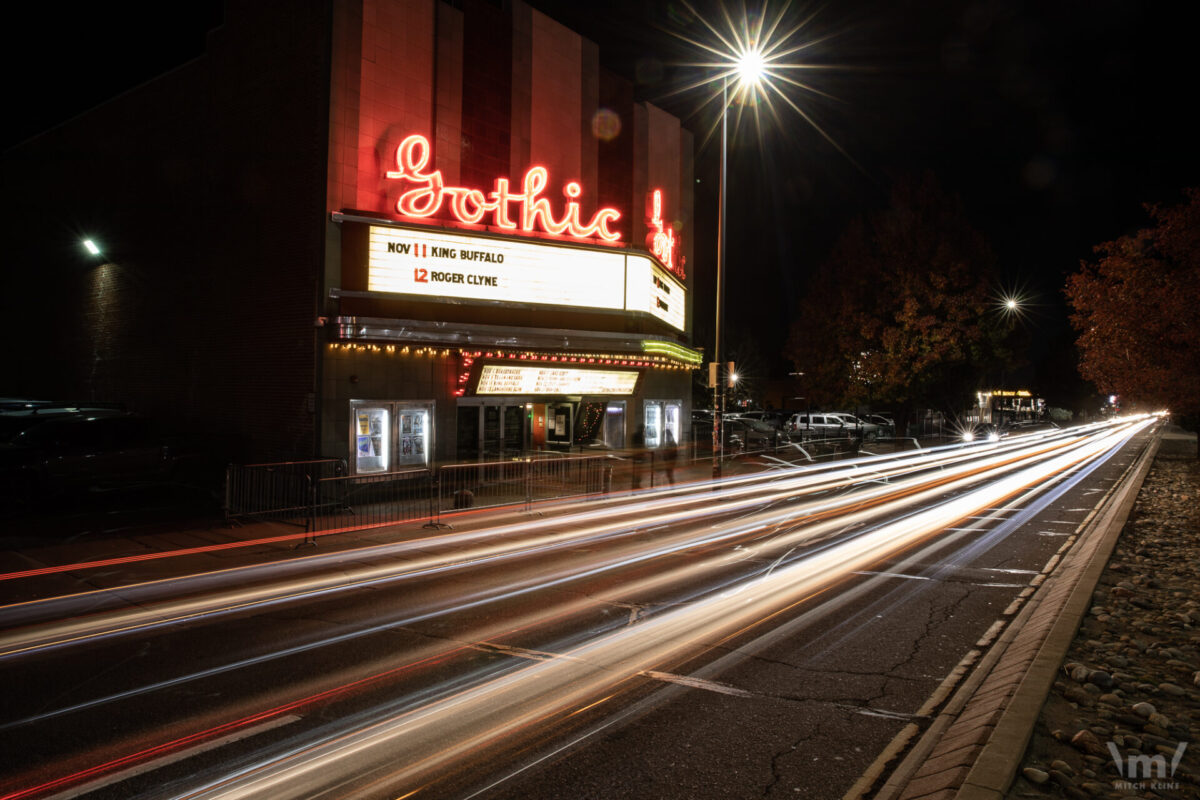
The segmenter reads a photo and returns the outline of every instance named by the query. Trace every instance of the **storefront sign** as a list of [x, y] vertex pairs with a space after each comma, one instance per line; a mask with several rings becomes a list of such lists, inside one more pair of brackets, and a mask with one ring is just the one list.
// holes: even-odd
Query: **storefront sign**
[[385, 172], [387, 178], [404, 181], [413, 186], [401, 193], [396, 204], [397, 213], [407, 217], [427, 218], [439, 214], [445, 204], [448, 212], [462, 223], [481, 224], [487, 214], [492, 215], [490, 224], [502, 229], [532, 233], [539, 228], [546, 232], [580, 238], [596, 238], [612, 243], [620, 241], [620, 234], [610, 228], [622, 215], [615, 208], [601, 208], [585, 224], [577, 199], [583, 192], [578, 182], [567, 183], [563, 190], [567, 200], [563, 216], [556, 218], [547, 199], [540, 196], [549, 182], [547, 169], [538, 165], [529, 169], [523, 179], [520, 192], [511, 191], [508, 178], [496, 178], [493, 190], [486, 194], [481, 190], [445, 185], [441, 170], [426, 171], [431, 157], [431, 147], [428, 139], [417, 133], [404, 139], [396, 150], [396, 169]]
[[371, 226], [368, 235], [368, 289], [372, 291], [475, 300], [647, 312], [679, 330], [685, 329], [685, 286], [648, 256], [622, 251], [582, 248], [423, 229]]
[[475, 394], [484, 395], [630, 395], [634, 393], [638, 377], [638, 371], [580, 369], [537, 366], [483, 365]]

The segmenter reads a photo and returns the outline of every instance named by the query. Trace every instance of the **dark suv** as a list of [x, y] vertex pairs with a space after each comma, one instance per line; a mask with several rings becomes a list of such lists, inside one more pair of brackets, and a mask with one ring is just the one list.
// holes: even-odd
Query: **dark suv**
[[97, 409], [93, 410], [5, 419], [0, 432], [0, 480], [8, 492], [27, 498], [78, 490], [119, 488], [168, 481], [179, 462], [180, 452], [170, 438], [159, 432], [149, 420], [134, 414]]

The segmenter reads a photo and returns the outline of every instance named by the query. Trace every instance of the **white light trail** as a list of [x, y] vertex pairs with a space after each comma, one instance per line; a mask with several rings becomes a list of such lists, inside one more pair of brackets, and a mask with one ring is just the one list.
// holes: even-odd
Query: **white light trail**
[[[233, 587], [196, 595], [195, 584], [212, 585], [213, 575], [156, 582], [0, 608], [0, 618], [7, 626], [44, 613], [43, 609], [92, 612], [102, 596], [138, 603], [122, 609], [26, 625], [0, 634], [0, 658], [224, 614], [237, 613], [353, 589], [485, 565], [628, 535], [656, 525], [680, 525], [712, 514], [715, 502], [726, 515], [807, 494], [853, 486], [868, 476], [876, 485], [844, 498], [801, 508], [787, 508], [759, 525], [777, 524], [834, 512], [851, 505], [874, 500], [910, 486], [897, 480], [936, 464], [942, 471], [938, 480], [953, 474], [988, 470], [1003, 462], [1031, 457], [1026, 448], [1046, 437], [1036, 434], [1004, 447], [956, 449], [940, 452], [917, 451], [888, 459], [877, 456], [836, 469], [802, 470], [785, 479], [734, 482], [716, 496], [675, 493], [623, 506], [618, 512], [635, 518], [633, 523], [593, 511], [384, 546], [342, 554], [310, 557], [310, 567], [337, 566], [337, 572], [255, 584], [247, 580], [251, 575], [268, 576], [275, 570], [291, 572], [295, 565], [244, 568], [225, 571], [220, 577]], [[716, 536], [703, 541], [689, 533], [645, 553], [646, 558], [742, 535], [745, 529], [724, 526]], [[350, 559], [408, 556], [408, 561], [346, 565]], [[1055, 437], [1062, 448], [1080, 440], [1080, 434]], [[450, 551], [448, 555], [425, 553], [431, 544]], [[156, 595], [170, 598], [154, 602]], [[861, 469], [872, 465], [869, 475]]]
[[[735, 590], [718, 592], [597, 637], [556, 657], [462, 690], [416, 709], [345, 732], [255, 767], [245, 774], [216, 782], [182, 796], [190, 798], [313, 797], [346, 772], [347, 766], [364, 762], [395, 764], [390, 778], [399, 791], [419, 788], [441, 771], [482, 754], [522, 730], [545, 723], [612, 694], [633, 677], [670, 664], [692, 653], [697, 648], [732, 637], [819, 593], [842, 576], [863, 570], [943, 530], [947, 525], [993, 507], [1080, 464], [1104, 456], [1147, 423], [1098, 434], [1033, 465], [1011, 470], [1002, 478], [963, 492], [949, 501], [836, 542], [738, 585]], [[808, 534], [797, 532], [783, 536], [777, 547]]]
[[[656, 570], [630, 570], [632, 575], [548, 607], [536, 606], [401, 658], [426, 659], [475, 647], [517, 654], [504, 640], [515, 631], [532, 632], [575, 620], [572, 634], [541, 646], [549, 660], [520, 670], [503, 661], [364, 713], [333, 733], [306, 733], [287, 754], [275, 754], [242, 775], [226, 775], [186, 796], [314, 796], [322, 785], [340, 786], [360, 759], [388, 753], [387, 762], [403, 765], [389, 780], [415, 787], [451, 763], [500, 746], [517, 732], [601, 701], [638, 676], [668, 669], [673, 662], [776, 617], [849, 575], [866, 571], [899, 551], [931, 539], [961, 520], [1006, 505], [1013, 497], [1045, 488], [1048, 481], [1109, 454], [1149, 423], [1145, 420], [1103, 424], [982, 444], [902, 453], [723, 482], [718, 493], [705, 486], [596, 503], [580, 513], [297, 560], [285, 565], [265, 565], [0, 608], [0, 619], [38, 618], [80, 607], [101, 609], [83, 619], [43, 621], [0, 633], [0, 654], [14, 659], [30, 652], [231, 613], [245, 613], [356, 589], [506, 563], [505, 575], [425, 608], [387, 608], [349, 630], [281, 644], [278, 649], [37, 715], [2, 727], [9, 728], [295, 655], [408, 624], [483, 606], [654, 562]], [[663, 596], [672, 601], [626, 622], [619, 616], [599, 625], [589, 614], [599, 607], [627, 607], [630, 598]], [[330, 692], [348, 677], [328, 674], [312, 683]], [[140, 605], [103, 611], [113, 597]], [[382, 565], [368, 562], [379, 557], [402, 558]], [[729, 519], [713, 526], [714, 513]]]

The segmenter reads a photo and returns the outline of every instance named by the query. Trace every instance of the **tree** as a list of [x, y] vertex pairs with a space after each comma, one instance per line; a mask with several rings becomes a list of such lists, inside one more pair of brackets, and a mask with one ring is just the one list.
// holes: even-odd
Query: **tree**
[[915, 178], [903, 178], [894, 183], [888, 207], [872, 216], [852, 221], [815, 277], [791, 331], [788, 354], [805, 376], [815, 402], [889, 402], [909, 408], [934, 407], [956, 412], [974, 404], [973, 393], [986, 373], [1007, 355], [1002, 348], [1008, 332], [991, 308], [995, 257], [982, 235], [970, 225], [960, 201], [943, 191], [931, 174]]
[[1200, 187], [1185, 190], [1186, 202], [1172, 207], [1146, 206], [1154, 225], [1096, 247], [1097, 262], [1081, 262], [1080, 271], [1068, 277], [1065, 293], [1073, 310], [1071, 322], [1079, 334], [1080, 372], [1103, 392], [1120, 395], [1125, 401], [1155, 408], [1166, 408], [1187, 416], [1193, 430], [1200, 411]]

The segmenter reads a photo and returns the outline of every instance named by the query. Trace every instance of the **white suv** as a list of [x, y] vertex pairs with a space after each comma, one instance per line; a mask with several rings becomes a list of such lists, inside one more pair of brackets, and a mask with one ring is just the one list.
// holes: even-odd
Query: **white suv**
[[790, 432], [806, 432], [815, 437], [826, 437], [841, 436], [847, 434], [845, 421], [836, 415], [820, 413], [807, 414], [803, 413], [792, 414], [785, 429]]
[[865, 421], [847, 412], [831, 412], [831, 415], [841, 418], [845, 423], [848, 428], [852, 428], [854, 433], [858, 433], [860, 430], [864, 440], [872, 440], [877, 439], [881, 431], [881, 426], [877, 424]]

